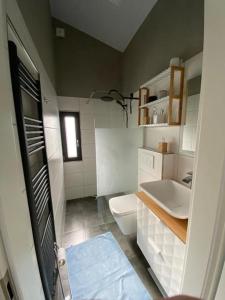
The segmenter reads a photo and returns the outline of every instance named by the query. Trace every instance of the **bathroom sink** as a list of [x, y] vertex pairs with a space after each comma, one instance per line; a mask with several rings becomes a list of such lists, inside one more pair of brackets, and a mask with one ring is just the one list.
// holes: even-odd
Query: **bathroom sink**
[[191, 190], [175, 181], [171, 180], [160, 180], [158, 181], [148, 182], [140, 184], [141, 189], [157, 204], [169, 214], [175, 218], [184, 219], [188, 219], [190, 198]]

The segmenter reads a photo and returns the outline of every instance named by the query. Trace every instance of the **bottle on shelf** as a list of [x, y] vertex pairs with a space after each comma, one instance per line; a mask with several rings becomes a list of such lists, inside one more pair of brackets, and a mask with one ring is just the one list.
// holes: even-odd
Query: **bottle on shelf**
[[153, 117], [152, 122], [153, 124], [157, 124], [158, 122], [158, 114], [156, 109], [154, 107], [153, 113]]

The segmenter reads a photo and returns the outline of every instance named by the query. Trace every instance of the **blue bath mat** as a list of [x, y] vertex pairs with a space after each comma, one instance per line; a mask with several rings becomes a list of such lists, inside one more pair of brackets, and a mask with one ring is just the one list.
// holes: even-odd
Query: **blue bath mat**
[[69, 277], [73, 300], [152, 300], [144, 286], [117, 242], [111, 232], [109, 232], [95, 237], [78, 245], [69, 247], [66, 251]]

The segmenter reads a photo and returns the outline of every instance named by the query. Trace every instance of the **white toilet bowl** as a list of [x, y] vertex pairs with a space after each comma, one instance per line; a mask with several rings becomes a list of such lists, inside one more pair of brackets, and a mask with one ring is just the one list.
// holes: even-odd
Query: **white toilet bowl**
[[128, 194], [130, 195], [126, 195], [112, 198], [109, 200], [109, 204], [110, 210], [114, 218], [123, 234], [126, 235], [133, 234], [137, 232], [137, 198], [135, 194]]

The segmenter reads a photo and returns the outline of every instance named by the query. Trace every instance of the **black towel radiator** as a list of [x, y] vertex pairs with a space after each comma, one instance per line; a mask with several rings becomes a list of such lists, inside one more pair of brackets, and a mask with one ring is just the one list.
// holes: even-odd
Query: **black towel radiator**
[[9, 50], [11, 75], [15, 109], [21, 154], [28, 201], [34, 241], [40, 274], [46, 299], [51, 300], [55, 292], [56, 281], [58, 272], [55, 260], [54, 247], [56, 240], [50, 185], [49, 176], [43, 120], [40, 82], [39, 73], [36, 80], [28, 70], [17, 54], [17, 48], [13, 41], [9, 41]]

